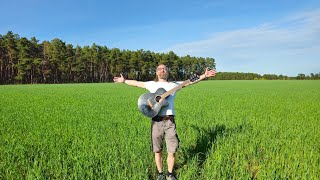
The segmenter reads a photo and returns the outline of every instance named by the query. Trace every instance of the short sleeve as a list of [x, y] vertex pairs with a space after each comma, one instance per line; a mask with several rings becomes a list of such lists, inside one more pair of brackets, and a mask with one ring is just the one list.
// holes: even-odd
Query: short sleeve
[[145, 88], [150, 91], [152, 91], [153, 87], [155, 86], [155, 82], [153, 81], [146, 81], [148, 82], [144, 82]]

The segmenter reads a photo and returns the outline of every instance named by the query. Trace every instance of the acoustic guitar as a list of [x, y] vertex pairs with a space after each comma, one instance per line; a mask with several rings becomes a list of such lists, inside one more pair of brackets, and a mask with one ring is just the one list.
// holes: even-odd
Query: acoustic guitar
[[186, 85], [199, 79], [199, 75], [193, 75], [187, 80], [183, 82], [174, 88], [168, 91], [167, 91], [163, 88], [161, 88], [157, 89], [155, 93], [146, 93], [141, 95], [138, 100], [138, 108], [141, 113], [146, 116], [152, 118], [156, 116], [161, 111], [162, 107], [166, 106], [169, 104], [166, 100], [167, 97], [176, 91], [182, 88]]

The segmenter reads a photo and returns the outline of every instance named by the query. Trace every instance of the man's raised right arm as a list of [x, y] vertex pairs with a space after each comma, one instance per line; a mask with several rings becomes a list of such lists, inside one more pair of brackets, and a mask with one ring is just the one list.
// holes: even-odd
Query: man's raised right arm
[[137, 86], [135, 87], [145, 88], [144, 82], [140, 81], [132, 80], [126, 80], [122, 75], [121, 73], [120, 76], [121, 77], [114, 77], [113, 81], [116, 83], [124, 83], [131, 86]]

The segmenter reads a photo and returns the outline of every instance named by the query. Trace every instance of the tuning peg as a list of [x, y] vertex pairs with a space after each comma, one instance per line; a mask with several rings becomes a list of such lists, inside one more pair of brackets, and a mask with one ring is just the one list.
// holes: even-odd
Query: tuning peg
[[201, 77], [200, 76], [196, 74], [192, 74], [190, 77], [190, 81], [192, 82], [197, 80]]

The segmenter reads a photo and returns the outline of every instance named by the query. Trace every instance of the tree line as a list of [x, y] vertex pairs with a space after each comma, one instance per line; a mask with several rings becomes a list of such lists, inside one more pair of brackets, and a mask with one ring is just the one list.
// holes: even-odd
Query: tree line
[[320, 78], [320, 73], [315, 74], [313, 73], [309, 74], [311, 75], [306, 75], [301, 73], [294, 77], [290, 77], [285, 75], [267, 74], [262, 75], [255, 73], [249, 73], [231, 72], [218, 72], [216, 76], [211, 79], [222, 80], [319, 80]]
[[[170, 80], [183, 80], [188, 79], [191, 74], [201, 74], [207, 66], [215, 70], [216, 64], [214, 58], [206, 57], [177, 56], [174, 52], [162, 53], [157, 53], [141, 49], [136, 51], [126, 50], [121, 50], [118, 48], [109, 48], [106, 46], [101, 46], [94, 43], [90, 46], [75, 46], [68, 44], [57, 38], [50, 41], [44, 41], [40, 43], [35, 37], [29, 39], [25, 37], [21, 37], [9, 30], [6, 35], [0, 35], [0, 84], [21, 84], [52, 83], [86, 83], [111, 82], [114, 76], [118, 76], [121, 72], [127, 79], [135, 79], [141, 81], [151, 80], [155, 78], [155, 67], [162, 63], [167, 65], [170, 70]], [[290, 77], [279, 75], [261, 75], [253, 73], [243, 73], [219, 72], [213, 79], [245, 79], [249, 80], [254, 79], [320, 79], [320, 73], [308, 75], [300, 74], [296, 77]]]
[[177, 56], [174, 52], [164, 53], [158, 53], [142, 50], [133, 51], [129, 50], [121, 50], [117, 48], [109, 48], [105, 46], [96, 45], [95, 43], [90, 46], [79, 46], [73, 47], [73, 44], [68, 44], [57, 38], [50, 41], [44, 41], [41, 43], [34, 37], [28, 39], [10, 31], [5, 35], [0, 35], [0, 84], [33, 83], [66, 83], [111, 82], [114, 76], [118, 76], [121, 72], [126, 78], [144, 81], [155, 79], [155, 68], [158, 64], [163, 63], [167, 65], [170, 69], [170, 80], [182, 80], [186, 79], [193, 73], [203, 73], [205, 67], [215, 68], [215, 60], [212, 58], [192, 57], [188, 55], [181, 57]]

